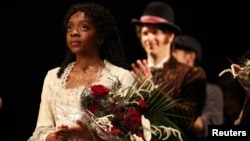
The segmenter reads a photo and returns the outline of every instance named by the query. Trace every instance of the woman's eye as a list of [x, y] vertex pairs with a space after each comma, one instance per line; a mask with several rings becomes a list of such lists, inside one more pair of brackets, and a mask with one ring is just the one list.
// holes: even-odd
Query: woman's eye
[[67, 31], [71, 31], [72, 29], [71, 25], [70, 27], [69, 25], [67, 28]]
[[87, 26], [83, 26], [82, 25], [81, 30], [87, 30], [89, 28]]

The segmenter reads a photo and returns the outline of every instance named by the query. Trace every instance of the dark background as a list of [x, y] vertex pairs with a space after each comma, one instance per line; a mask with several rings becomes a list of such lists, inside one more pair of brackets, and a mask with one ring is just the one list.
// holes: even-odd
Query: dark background
[[[62, 32], [62, 23], [63, 17], [66, 11], [71, 4], [77, 2], [76, 0], [54, 0], [48, 1], [36, 0], [3, 1], [1, 3], [1, 63], [1, 96], [3, 100], [3, 106], [0, 110], [0, 137], [6, 136], [10, 140], [15, 140], [22, 141], [27, 140], [34, 130], [39, 106], [41, 90], [44, 77], [48, 70], [59, 65], [64, 57], [65, 41]], [[203, 60], [202, 65], [207, 72], [208, 80], [212, 82], [216, 82], [219, 74], [222, 70], [231, 67], [227, 57], [236, 62], [249, 48], [250, 34], [250, 14], [249, 10], [250, 6], [247, 1], [235, 0], [222, 2], [209, 0], [165, 0], [168, 4], [172, 6], [175, 13], [175, 23], [182, 28], [183, 33], [192, 35], [199, 40], [203, 47]], [[143, 9], [150, 0], [93, 0], [106, 6], [115, 15], [124, 45], [126, 55], [129, 62], [133, 62], [138, 58], [144, 58], [145, 55], [135, 35], [134, 29], [130, 22], [132, 18], [138, 18], [142, 13]]]

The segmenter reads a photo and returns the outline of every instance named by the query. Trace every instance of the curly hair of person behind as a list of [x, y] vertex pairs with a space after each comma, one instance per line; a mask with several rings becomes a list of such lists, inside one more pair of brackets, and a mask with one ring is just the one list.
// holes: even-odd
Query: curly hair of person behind
[[[96, 3], [78, 3], [73, 5], [72, 5], [67, 12], [64, 18], [63, 26], [65, 27], [65, 31], [66, 33], [67, 25], [68, 21], [71, 16], [78, 11], [83, 11], [86, 16], [90, 18], [92, 23], [96, 26], [97, 30], [97, 32], [102, 39], [103, 39], [103, 43], [100, 46], [99, 50], [100, 56], [102, 60], [106, 59], [107, 60], [113, 64], [127, 69], [129, 66], [126, 60], [125, 53], [124, 55], [123, 45], [120, 36], [119, 30], [118, 28], [114, 17], [107, 8]], [[62, 63], [60, 67], [60, 69], [57, 75], [60, 78], [65, 69], [69, 63], [75, 61], [75, 54], [73, 54], [67, 47], [66, 50], [65, 58]]]

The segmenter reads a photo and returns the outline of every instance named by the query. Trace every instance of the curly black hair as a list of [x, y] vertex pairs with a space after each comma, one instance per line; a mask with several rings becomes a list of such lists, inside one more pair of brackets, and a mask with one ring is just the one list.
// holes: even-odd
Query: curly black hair
[[[63, 25], [65, 28], [65, 32], [66, 32], [68, 20], [73, 14], [79, 11], [83, 11], [85, 15], [90, 18], [92, 23], [96, 26], [97, 30], [97, 32], [102, 39], [103, 39], [103, 43], [101, 45], [99, 49], [100, 57], [103, 61], [105, 59], [107, 60], [111, 63], [113, 64], [127, 69], [129, 66], [126, 60], [125, 55], [123, 51], [123, 45], [120, 36], [118, 28], [114, 17], [106, 7], [102, 6], [99, 4], [91, 2], [86, 2], [88, 3], [77, 3], [72, 5], [69, 9], [65, 15]], [[67, 47], [66, 50], [66, 55], [64, 60], [61, 65], [58, 74], [57, 72], [57, 76], [60, 78], [65, 69], [69, 63], [75, 61], [75, 54], [73, 54]]]

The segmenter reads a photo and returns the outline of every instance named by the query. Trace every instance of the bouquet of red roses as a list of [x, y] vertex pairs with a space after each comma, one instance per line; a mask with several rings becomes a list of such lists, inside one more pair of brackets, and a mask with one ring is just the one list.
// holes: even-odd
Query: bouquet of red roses
[[161, 95], [161, 90], [155, 87], [152, 80], [146, 79], [139, 87], [135, 81], [134, 85], [122, 90], [112, 90], [102, 85], [93, 85], [89, 88], [86, 88], [83, 92], [81, 98], [81, 105], [87, 116], [91, 119], [93, 126], [94, 131], [97, 135], [106, 140], [113, 140], [143, 141], [160, 140], [165, 140], [169, 138], [175, 138], [182, 141], [181, 133], [177, 125], [174, 124], [168, 117], [169, 115], [165, 111], [173, 106], [176, 101], [167, 99], [167, 94]]

